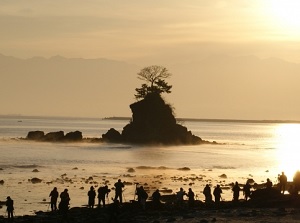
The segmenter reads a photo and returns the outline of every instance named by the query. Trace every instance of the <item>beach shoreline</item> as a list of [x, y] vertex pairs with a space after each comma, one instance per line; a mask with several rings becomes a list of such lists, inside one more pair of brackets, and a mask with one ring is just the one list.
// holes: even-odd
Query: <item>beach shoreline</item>
[[[74, 207], [69, 210], [66, 217], [59, 212], [48, 212], [39, 211], [32, 215], [16, 216], [13, 222], [18, 222], [22, 223], [29, 222], [35, 222], [56, 223], [57, 221], [66, 222], [87, 222], [91, 223], [96, 222], [125, 222], [148, 223], [173, 222], [184, 223], [188, 222], [192, 223], [219, 222], [231, 222], [235, 223], [240, 222], [260, 222], [271, 223], [275, 222], [288, 223], [299, 222], [300, 218], [300, 199], [299, 197], [293, 202], [275, 202], [271, 200], [256, 206], [257, 203], [249, 201], [247, 202], [241, 200], [237, 203], [230, 201], [224, 201], [218, 206], [213, 204], [209, 206], [200, 201], [196, 201], [193, 208], [189, 208], [186, 200], [182, 206], [178, 206], [176, 203], [172, 203], [169, 198], [159, 207], [154, 206], [150, 200], [146, 204], [146, 210], [143, 210], [137, 201], [127, 202], [117, 208], [112, 204], [100, 208]], [[0, 216], [0, 222], [7, 222], [6, 216]], [[63, 221], [64, 217], [68, 220]], [[161, 200], [165, 200], [163, 196]]]

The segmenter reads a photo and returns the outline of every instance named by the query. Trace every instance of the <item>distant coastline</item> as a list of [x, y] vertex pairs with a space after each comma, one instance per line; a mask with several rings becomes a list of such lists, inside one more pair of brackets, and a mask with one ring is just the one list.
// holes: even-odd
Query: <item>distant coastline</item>
[[[245, 123], [292, 123], [299, 124], [300, 122], [300, 121], [290, 120], [253, 120], [235, 119], [212, 119], [194, 118], [176, 118], [177, 121], [182, 122], [186, 121], [199, 122], [224, 122], [229, 123], [227, 122]], [[107, 120], [128, 120], [128, 121], [132, 118], [128, 117], [122, 117], [114, 116], [112, 117], [106, 117], [102, 119]]]
[[[292, 124], [300, 124], [300, 120], [257, 120], [237, 119], [222, 119], [190, 118], [176, 118], [177, 121], [182, 122], [188, 121], [197, 122], [210, 122], [239, 123], [272, 123], [285, 124], [283, 123]], [[132, 117], [115, 116], [100, 118], [102, 117], [76, 117], [71, 116], [67, 117], [65, 116], [42, 116], [36, 115], [38, 116], [11, 114], [13, 115], [0, 115], [0, 118], [13, 118], [21, 120], [24, 119], [36, 118], [49, 119], [57, 119], [61, 120], [65, 119], [66, 120], [75, 119], [96, 120], [111, 120], [130, 121]]]

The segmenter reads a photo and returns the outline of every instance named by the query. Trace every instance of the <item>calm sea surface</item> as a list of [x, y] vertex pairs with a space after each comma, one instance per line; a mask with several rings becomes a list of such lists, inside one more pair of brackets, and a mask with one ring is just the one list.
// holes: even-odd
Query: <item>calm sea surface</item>
[[[223, 199], [231, 200], [232, 194], [227, 184], [237, 181], [243, 184], [248, 178], [252, 178], [258, 183], [265, 182], [266, 178], [270, 178], [276, 184], [277, 174], [284, 170], [290, 181], [296, 170], [300, 169], [299, 155], [300, 143], [300, 124], [286, 124], [262, 123], [185, 121], [181, 123], [198, 136], [206, 140], [219, 142], [218, 145], [179, 146], [155, 147], [99, 143], [50, 143], [30, 142], [19, 139], [26, 137], [28, 131], [42, 130], [46, 132], [63, 130], [65, 133], [77, 130], [82, 132], [84, 137], [100, 137], [111, 127], [121, 131], [128, 121], [77, 118], [1, 117], [0, 119], [0, 180], [4, 180], [4, 184], [0, 186], [0, 200], [4, 201], [8, 195], [15, 199], [16, 215], [30, 214], [39, 210], [46, 211], [49, 207], [49, 193], [55, 185], [60, 192], [65, 188], [69, 188], [71, 199], [71, 206], [81, 206], [87, 204], [87, 192], [92, 184], [96, 187], [107, 184], [111, 187], [120, 178], [128, 183], [125, 188], [124, 195], [125, 200], [133, 199], [136, 182], [146, 185], [150, 194], [157, 188], [162, 189], [172, 189], [174, 194], [181, 186], [186, 190], [191, 186], [197, 195], [197, 199], [203, 200], [202, 191], [205, 184], [209, 183], [213, 187], [217, 184], [221, 184], [224, 189]], [[42, 183], [34, 184], [28, 181], [34, 177], [42, 179]], [[190, 171], [177, 170], [183, 167], [189, 167]], [[130, 173], [126, 170], [133, 168], [136, 172]], [[221, 174], [226, 174], [227, 178], [219, 178]], [[40, 172], [32, 172], [35, 168]]]

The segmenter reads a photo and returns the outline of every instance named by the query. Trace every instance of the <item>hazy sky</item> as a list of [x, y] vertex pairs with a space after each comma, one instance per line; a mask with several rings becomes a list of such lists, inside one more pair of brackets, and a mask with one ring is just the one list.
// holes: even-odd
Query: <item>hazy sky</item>
[[0, 0], [0, 49], [2, 54], [26, 58], [34, 56], [47, 56], [60, 55], [68, 57], [99, 58], [100, 57], [145, 63], [149, 61], [176, 59], [213, 54], [246, 55], [255, 55], [262, 58], [277, 57], [292, 61], [300, 62], [300, 14], [300, 2], [296, 0], [159, 0], [59, 0]]
[[[263, 67], [251, 67], [252, 63], [256, 65], [262, 61], [254, 61], [253, 56], [263, 59], [270, 58], [279, 58], [292, 63], [300, 63], [300, 0], [294, 0], [96, 0], [0, 0], [0, 54], [24, 59], [39, 56], [48, 58], [57, 55], [69, 58], [103, 58], [128, 62], [139, 67], [155, 64], [166, 66], [174, 75], [174, 90], [169, 98], [171, 102], [176, 108], [179, 117], [218, 118], [263, 119], [300, 119], [300, 106], [295, 101], [300, 93], [295, 83], [299, 83], [298, 70], [293, 64], [280, 64], [273, 61]], [[46, 103], [37, 105], [33, 103], [25, 105], [21, 100], [23, 95], [32, 100], [39, 93], [36, 86], [48, 87], [37, 82], [32, 83], [28, 80], [28, 91], [21, 93], [15, 82], [7, 77], [2, 86], [8, 93], [0, 98], [3, 106], [2, 114], [27, 114], [77, 116], [89, 116], [130, 115], [128, 105], [133, 100], [134, 86], [132, 82], [129, 90], [122, 89], [122, 96], [127, 97], [119, 103], [120, 107], [116, 107], [116, 103], [110, 102], [119, 113], [110, 113], [110, 111], [100, 114], [101, 105], [93, 110], [88, 105], [87, 98], [103, 94], [99, 89], [87, 87], [84, 95], [77, 94], [84, 99], [80, 102], [66, 104], [63, 97], [70, 86], [74, 89], [82, 83], [83, 77], [72, 86], [66, 81], [63, 92], [56, 92], [61, 99], [61, 109], [65, 106], [64, 111], [53, 113]], [[234, 70], [235, 63], [229, 68], [220, 60], [222, 70], [215, 68], [217, 61], [206, 61], [201, 68], [199, 60], [219, 56], [243, 57], [243, 62]], [[289, 78], [284, 79], [285, 66], [289, 66]], [[103, 81], [94, 75], [91, 84]], [[192, 95], [196, 97], [189, 101], [185, 98]], [[243, 65], [247, 57], [249, 68]], [[274, 64], [275, 74], [270, 67], [270, 63]], [[195, 104], [195, 100], [201, 100], [201, 105]], [[77, 103], [82, 103], [81, 113]], [[260, 75], [265, 75], [260, 83]], [[276, 74], [275, 83], [272, 75]], [[87, 95], [90, 90], [94, 95]], [[244, 78], [241, 73], [249, 75]], [[258, 79], [250, 79], [253, 75]], [[49, 85], [49, 91], [54, 87]]]

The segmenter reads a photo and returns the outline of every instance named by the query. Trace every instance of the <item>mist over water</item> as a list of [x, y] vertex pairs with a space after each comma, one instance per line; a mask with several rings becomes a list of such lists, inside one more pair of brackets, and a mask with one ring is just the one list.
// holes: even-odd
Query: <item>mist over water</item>
[[[277, 174], [284, 170], [287, 174], [288, 180], [292, 180], [293, 173], [299, 168], [298, 164], [291, 166], [287, 157], [296, 157], [298, 146], [291, 136], [293, 132], [299, 130], [299, 124], [245, 123], [225, 122], [193, 122], [189, 121], [181, 123], [194, 133], [205, 140], [216, 141], [221, 144], [215, 145], [175, 146], [155, 147], [117, 144], [95, 143], [59, 143], [35, 142], [23, 140], [29, 131], [40, 130], [46, 132], [62, 130], [66, 132], [78, 130], [83, 132], [83, 137], [99, 137], [109, 129], [113, 127], [119, 131], [126, 125], [128, 121], [104, 120], [98, 119], [26, 118], [0, 117], [0, 164], [1, 180], [4, 180], [4, 184], [0, 186], [2, 193], [1, 201], [5, 200], [7, 196], [11, 196], [15, 201], [17, 215], [26, 214], [32, 214], [34, 210], [46, 211], [48, 207], [49, 193], [55, 185], [60, 192], [65, 188], [69, 188], [71, 199], [71, 207], [87, 205], [87, 192], [90, 185], [101, 186], [106, 183], [111, 188], [118, 178], [133, 184], [126, 186], [125, 196], [129, 200], [133, 198], [134, 192], [134, 182], [148, 183], [150, 196], [155, 188], [161, 188], [165, 187], [173, 190], [173, 193], [183, 186], [186, 191], [191, 186], [200, 199], [203, 199], [202, 192], [204, 185], [209, 182], [213, 187], [218, 183], [224, 185], [237, 181], [244, 184], [248, 178], [252, 178], [258, 183], [265, 182], [266, 178], [270, 178], [276, 184]], [[225, 190], [223, 197], [227, 200], [231, 200], [232, 195], [230, 190]], [[42, 179], [42, 183], [33, 184], [27, 180], [36, 177]], [[173, 180], [179, 177], [197, 178], [197, 180]], [[284, 139], [284, 133], [288, 131], [289, 135], [288, 144]], [[227, 174], [227, 179], [220, 178], [220, 174]], [[189, 171], [178, 170], [184, 167], [189, 167]], [[136, 172], [130, 173], [126, 170], [133, 168]], [[85, 181], [91, 176], [93, 181]], [[35, 168], [39, 172], [32, 172]], [[282, 151], [288, 151], [288, 155]]]

